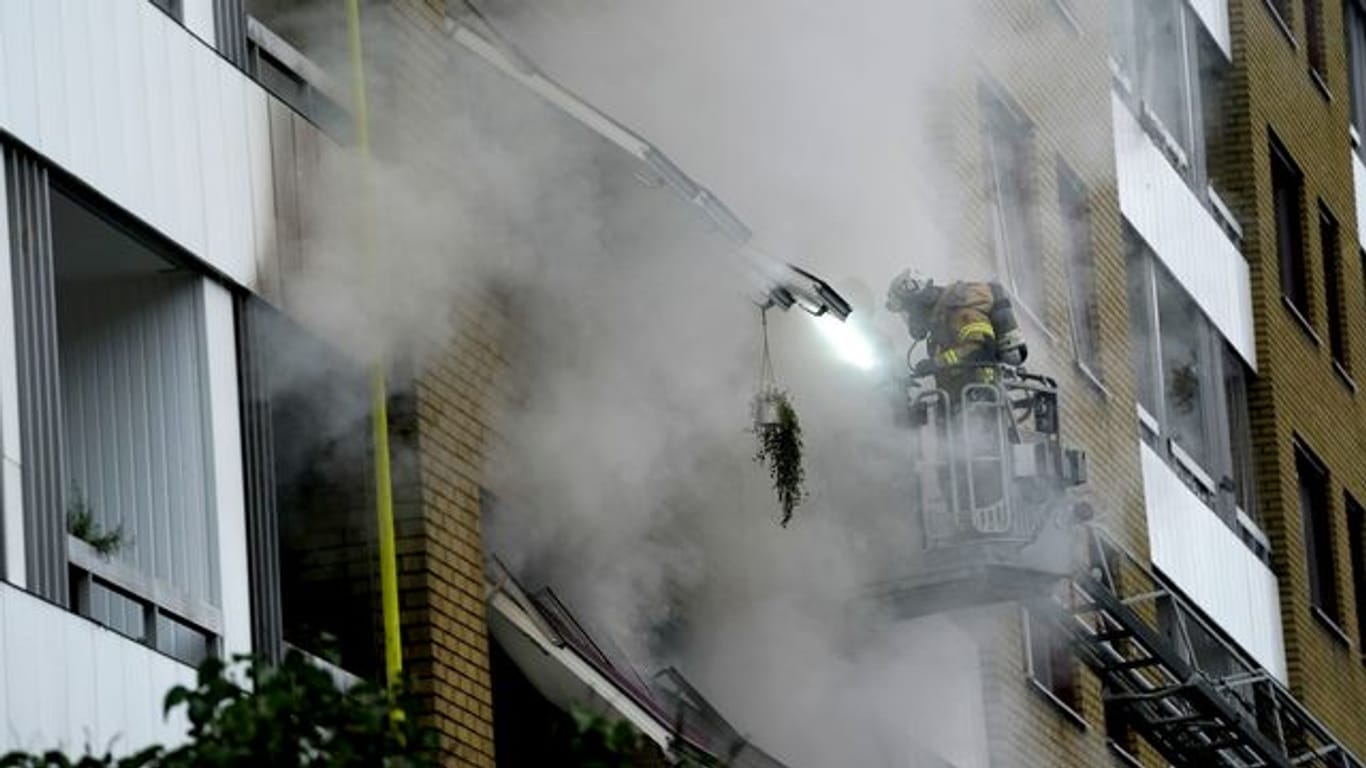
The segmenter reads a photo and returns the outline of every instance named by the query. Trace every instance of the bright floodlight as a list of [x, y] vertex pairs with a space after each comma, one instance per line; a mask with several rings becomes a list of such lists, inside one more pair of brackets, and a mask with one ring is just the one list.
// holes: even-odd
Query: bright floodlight
[[848, 302], [823, 280], [808, 271], [788, 264], [769, 290], [767, 306], [778, 306], [785, 310], [795, 305], [814, 316], [831, 316], [841, 321], [845, 320], [853, 310]]
[[855, 324], [841, 321], [834, 316], [827, 314], [816, 318], [817, 327], [833, 348], [840, 359], [862, 370], [872, 370], [877, 364], [877, 357], [871, 342], [859, 329]]

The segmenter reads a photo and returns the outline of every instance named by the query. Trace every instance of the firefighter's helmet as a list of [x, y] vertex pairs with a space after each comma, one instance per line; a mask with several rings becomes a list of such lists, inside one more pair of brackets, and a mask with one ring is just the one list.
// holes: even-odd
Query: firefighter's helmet
[[929, 315], [939, 291], [932, 281], [911, 268], [903, 271], [892, 280], [888, 290], [886, 305], [887, 311], [904, 315], [911, 337], [922, 338], [929, 333]]

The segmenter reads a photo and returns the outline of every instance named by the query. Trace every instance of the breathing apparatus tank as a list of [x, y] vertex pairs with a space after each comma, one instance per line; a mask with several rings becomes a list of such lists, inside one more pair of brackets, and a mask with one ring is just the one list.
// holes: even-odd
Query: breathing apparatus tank
[[1027, 358], [1028, 350], [1024, 335], [1017, 322], [1009, 295], [999, 283], [991, 282], [992, 302], [989, 317], [995, 335], [998, 359], [1004, 363], [1015, 366], [1023, 364]]

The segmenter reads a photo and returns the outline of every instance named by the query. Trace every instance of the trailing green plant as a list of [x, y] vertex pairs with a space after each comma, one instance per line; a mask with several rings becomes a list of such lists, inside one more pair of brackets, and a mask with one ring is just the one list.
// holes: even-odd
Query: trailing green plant
[[107, 557], [117, 552], [125, 543], [122, 523], [113, 529], [105, 532], [94, 518], [93, 511], [80, 493], [73, 491], [71, 500], [68, 505], [66, 525], [69, 534], [90, 545], [99, 555]]
[[[187, 743], [172, 749], [154, 745], [124, 757], [87, 755], [74, 760], [57, 751], [35, 754], [14, 752], [0, 758], [0, 768], [245, 768], [251, 766], [427, 768], [440, 764], [435, 731], [402, 713], [415, 710], [415, 703], [402, 694], [366, 682], [341, 690], [329, 673], [297, 651], [290, 651], [278, 666], [259, 659], [239, 655], [232, 666], [217, 658], [209, 658], [200, 665], [194, 687], [176, 686], [165, 695], [165, 712], [183, 709], [190, 725]], [[249, 683], [245, 688], [236, 681], [243, 676]]]
[[[755, 430], [759, 444], [754, 458], [756, 462], [767, 466], [782, 513], [779, 525], [786, 527], [791, 520], [795, 509], [805, 497], [802, 430], [796, 413], [786, 392], [781, 390], [771, 390], [759, 393], [755, 412], [761, 415], [756, 420]], [[768, 406], [773, 409], [773, 420], [766, 420], [762, 415]]]

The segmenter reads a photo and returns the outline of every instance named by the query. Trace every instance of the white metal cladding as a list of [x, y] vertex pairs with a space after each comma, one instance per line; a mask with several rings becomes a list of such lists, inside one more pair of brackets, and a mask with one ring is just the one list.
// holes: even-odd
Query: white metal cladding
[[1228, 5], [1228, 0], [1188, 0], [1188, 1], [1224, 54], [1231, 59], [1231, 40]]
[[1357, 152], [1353, 151], [1349, 153], [1352, 159], [1357, 220], [1357, 241], [1359, 248], [1366, 251], [1366, 166]]
[[1230, 241], [1201, 202], [1144, 131], [1122, 99], [1112, 93], [1112, 103], [1118, 191], [1122, 213], [1225, 338], [1253, 370], [1257, 369], [1249, 268], [1237, 247]]
[[95, 519], [106, 529], [121, 523], [129, 542], [114, 556], [199, 600], [218, 606], [216, 540], [210, 467], [203, 303], [199, 277], [184, 272], [64, 282], [58, 287], [61, 384], [68, 502], [77, 493], [89, 504]]
[[274, 229], [270, 167], [269, 95], [210, 47], [146, 1], [92, 2], [88, 0], [5, 0], [0, 3], [0, 130], [9, 132], [243, 286], [253, 284], [258, 254], [273, 249]]
[[223, 650], [227, 656], [250, 652], [253, 646], [247, 547], [246, 510], [238, 385], [237, 352], [233, 299], [228, 290], [216, 282], [201, 278], [197, 281], [203, 293], [205, 369], [209, 421], [212, 436], [210, 462], [214, 528], [208, 538], [218, 544], [215, 548], [220, 605], [223, 616]]
[[0, 754], [13, 749], [38, 750], [61, 748], [73, 756], [85, 753], [87, 745], [98, 754], [111, 745], [115, 754], [125, 754], [154, 743], [174, 745], [183, 740], [189, 727], [180, 712], [163, 720], [161, 703], [167, 690], [177, 684], [193, 685], [196, 675], [192, 668], [9, 585], [0, 582]]
[[1193, 493], [1147, 444], [1140, 444], [1151, 561], [1251, 656], [1283, 682], [1287, 679], [1277, 578]]
[[[14, 324], [7, 184], [0, 181], [0, 543], [2, 547], [0, 580], [7, 580], [22, 587], [27, 583], [23, 539], [21, 456], [20, 441], [16, 341]], [[5, 154], [0, 151], [0, 180], [6, 179], [7, 174]]]

